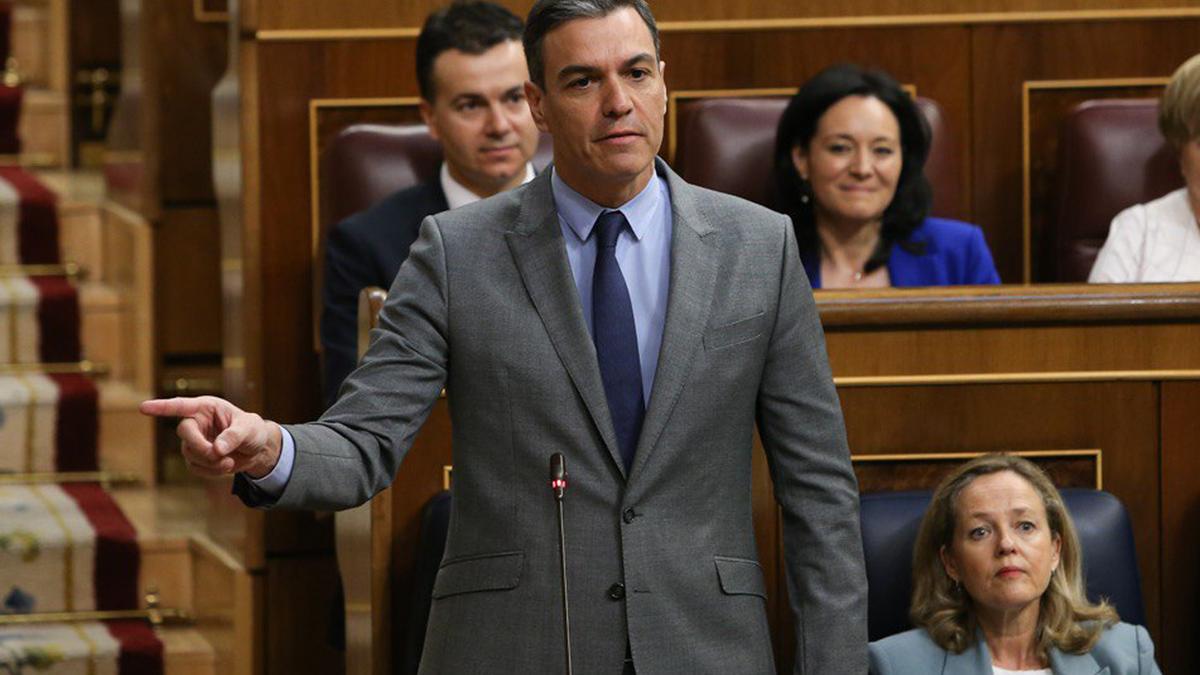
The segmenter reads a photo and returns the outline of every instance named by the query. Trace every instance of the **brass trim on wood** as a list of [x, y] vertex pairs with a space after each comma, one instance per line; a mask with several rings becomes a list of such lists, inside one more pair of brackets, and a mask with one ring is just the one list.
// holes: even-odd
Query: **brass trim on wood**
[[1022, 209], [1023, 283], [1032, 284], [1032, 185], [1031, 164], [1032, 158], [1031, 135], [1031, 108], [1030, 95], [1032, 91], [1095, 89], [1110, 89], [1115, 88], [1165, 86], [1170, 77], [1136, 77], [1134, 78], [1120, 78], [1041, 80], [1023, 81], [1022, 86], [1021, 105], [1022, 163]]
[[0, 265], [0, 278], [25, 277], [65, 277], [70, 279], [77, 280], [85, 276], [85, 272], [81, 266], [73, 262], [69, 262], [61, 264], [7, 265]]
[[453, 469], [453, 465], [443, 465], [443, 489], [449, 491], [451, 487]]
[[[418, 106], [421, 98], [408, 96], [402, 97], [324, 98], [309, 99], [309, 157], [310, 179], [310, 253], [313, 269], [318, 269], [322, 262], [318, 257], [320, 246], [320, 217], [319, 130], [320, 112], [325, 109], [350, 108], [362, 108], [411, 107]], [[312, 323], [314, 349], [318, 354], [322, 351], [320, 339], [320, 318], [316, 303], [314, 301]], [[318, 286], [318, 274], [312, 274], [313, 283], [312, 296], [314, 300], [321, 297], [321, 290]]]
[[1160, 381], [1200, 380], [1200, 370], [1122, 370], [1116, 371], [1009, 372], [991, 373], [933, 374], [866, 376], [834, 376], [835, 386], [847, 388], [930, 386], [1069, 383], [1094, 382], [1135, 382]]
[[8, 364], [0, 363], [0, 375], [19, 374], [48, 374], [52, 375], [65, 374], [79, 374], [95, 376], [105, 376], [109, 374], [111, 368], [106, 364], [94, 362], [87, 360], [74, 363], [26, 363]]
[[0, 473], [0, 485], [53, 484], [88, 483], [94, 482], [109, 485], [138, 484], [142, 482], [137, 474], [99, 471], [92, 472], [43, 472], [21, 473]]
[[[658, 22], [659, 31], [663, 33], [715, 32], [748, 32], [805, 29], [840, 28], [904, 27], [1028, 23], [1051, 23], [1081, 21], [1147, 20], [1200, 17], [1200, 9], [1186, 8], [1163, 9], [1099, 10], [1073, 10], [1018, 12], [957, 13], [918, 15], [835, 16], [769, 19], [678, 21]], [[398, 27], [392, 28], [270, 29], [255, 31], [254, 38], [262, 42], [283, 42], [392, 39], [414, 39], [419, 35], [420, 27]]]
[[8, 614], [0, 615], [0, 626], [57, 623], [75, 623], [127, 619], [143, 619], [156, 626], [166, 624], [191, 623], [192, 617], [183, 610], [172, 608], [148, 608], [135, 610], [120, 610], [57, 612], [22, 614]]
[[851, 463], [922, 461], [959, 461], [968, 460], [995, 452], [1029, 458], [1095, 457], [1095, 489], [1099, 490], [1103, 489], [1102, 470], [1102, 451], [1098, 449], [1063, 449], [1061, 450], [1012, 450], [933, 453], [929, 452], [919, 453], [855, 454], [851, 453]]

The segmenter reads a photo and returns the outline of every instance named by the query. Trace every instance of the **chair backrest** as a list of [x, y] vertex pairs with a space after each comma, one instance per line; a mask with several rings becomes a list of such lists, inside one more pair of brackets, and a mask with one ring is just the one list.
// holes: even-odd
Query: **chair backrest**
[[[719, 97], [682, 101], [677, 104], [677, 138], [674, 162], [676, 171], [686, 180], [701, 186], [736, 195], [771, 208], [779, 208], [773, 177], [774, 147], [777, 126], [790, 98], [783, 96]], [[931, 99], [919, 97], [915, 101], [931, 127], [932, 141], [925, 172], [933, 187], [934, 200], [933, 215], [954, 215], [954, 205], [961, 203], [963, 187], [961, 159], [940, 106]]]
[[414, 586], [413, 601], [408, 609], [409, 619], [403, 645], [403, 662], [398, 672], [415, 675], [419, 669], [434, 586], [443, 556], [449, 527], [451, 507], [451, 492], [442, 491], [431, 498], [423, 508], [413, 580]]
[[1060, 137], [1057, 217], [1049, 235], [1055, 266], [1055, 282], [1085, 281], [1097, 255], [1107, 236], [1111, 220], [1126, 207], [1152, 200], [1184, 185], [1175, 155], [1157, 126], [1158, 102], [1154, 99], [1107, 99], [1081, 102], [1064, 118]]
[[[333, 224], [346, 217], [367, 208], [395, 191], [436, 179], [442, 156], [441, 144], [432, 138], [424, 124], [391, 125], [375, 124], [356, 124], [347, 127], [333, 137], [321, 153], [321, 235]], [[552, 156], [552, 143], [549, 134], [542, 134], [533, 165], [540, 171], [549, 163]]]
[[[861, 521], [869, 591], [869, 638], [874, 641], [909, 629], [908, 611], [911, 594], [912, 550], [920, 522], [931, 498], [929, 491], [864, 494], [861, 499]], [[1061, 491], [1080, 537], [1088, 597], [1094, 600], [1104, 596], [1113, 604], [1124, 621], [1143, 624], [1145, 619], [1132, 527], [1127, 512], [1119, 500], [1109, 493], [1095, 490], [1072, 488]]]

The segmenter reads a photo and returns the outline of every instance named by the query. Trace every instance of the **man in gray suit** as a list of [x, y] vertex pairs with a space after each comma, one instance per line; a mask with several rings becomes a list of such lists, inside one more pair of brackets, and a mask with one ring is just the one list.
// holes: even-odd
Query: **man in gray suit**
[[561, 451], [572, 471], [566, 515], [573, 654], [580, 673], [772, 673], [774, 667], [752, 521], [751, 449], [756, 421], [783, 516], [789, 594], [796, 619], [797, 673], [859, 673], [867, 671], [865, 579], [857, 514], [857, 492], [818, 317], [788, 219], [750, 203], [688, 185], [658, 159], [667, 96], [654, 20], [643, 0], [538, 0], [528, 18], [524, 40], [533, 81], [525, 86], [535, 121], [554, 138], [554, 167], [523, 187], [428, 219], [392, 287], [369, 350], [335, 405], [317, 422], [281, 427], [215, 398], [146, 402], [144, 412], [179, 416], [184, 456], [199, 474], [239, 473], [236, 488], [251, 505], [319, 509], [343, 508], [362, 503], [388, 484], [443, 386], [450, 400], [455, 461], [454, 506], [445, 556], [435, 584], [422, 673], [551, 672], [563, 661], [555, 506], [546, 486], [547, 457]]

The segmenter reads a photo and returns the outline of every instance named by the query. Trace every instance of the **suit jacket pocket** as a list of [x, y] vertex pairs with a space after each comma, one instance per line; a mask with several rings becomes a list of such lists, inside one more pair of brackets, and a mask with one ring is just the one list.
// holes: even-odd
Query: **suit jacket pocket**
[[726, 595], [754, 595], [767, 600], [765, 584], [762, 569], [758, 562], [746, 559], [720, 556], [713, 556], [722, 590]]
[[753, 340], [762, 334], [762, 322], [765, 312], [759, 312], [754, 315], [707, 331], [703, 338], [705, 349], [714, 350], [732, 346]]
[[515, 551], [456, 558], [443, 562], [439, 569], [432, 593], [433, 598], [441, 598], [454, 595], [481, 591], [513, 589], [519, 585], [523, 567], [523, 551]]

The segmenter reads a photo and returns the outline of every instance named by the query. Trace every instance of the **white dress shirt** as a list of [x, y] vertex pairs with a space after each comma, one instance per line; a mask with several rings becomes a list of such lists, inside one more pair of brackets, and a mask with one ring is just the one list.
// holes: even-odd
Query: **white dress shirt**
[[1128, 208], [1113, 218], [1107, 239], [1095, 262], [1088, 279], [1092, 283], [1181, 282], [1200, 281], [1200, 224], [1189, 202], [1186, 188], [1182, 188], [1153, 201]]

